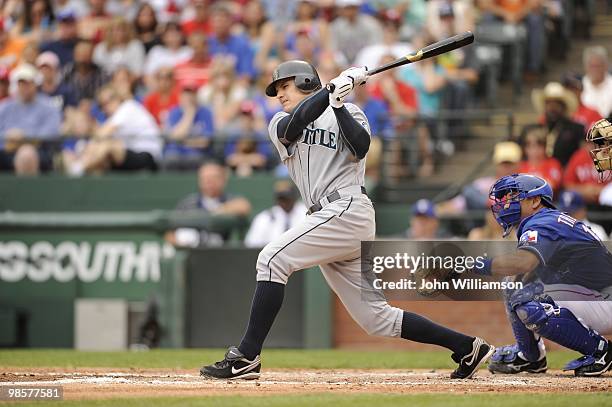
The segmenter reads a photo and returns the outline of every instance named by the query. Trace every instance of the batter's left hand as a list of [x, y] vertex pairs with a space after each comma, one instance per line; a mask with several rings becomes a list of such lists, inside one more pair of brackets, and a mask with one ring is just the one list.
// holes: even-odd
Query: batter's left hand
[[329, 102], [331, 106], [335, 108], [339, 108], [343, 106], [344, 100], [346, 96], [350, 93], [354, 86], [352, 79], [345, 76], [340, 75], [330, 81], [330, 85], [333, 85], [333, 91], [330, 92], [329, 97]]
[[354, 86], [362, 85], [365, 84], [368, 76], [367, 73], [367, 67], [352, 67], [348, 69], [343, 71], [340, 75], [345, 76], [353, 80]]

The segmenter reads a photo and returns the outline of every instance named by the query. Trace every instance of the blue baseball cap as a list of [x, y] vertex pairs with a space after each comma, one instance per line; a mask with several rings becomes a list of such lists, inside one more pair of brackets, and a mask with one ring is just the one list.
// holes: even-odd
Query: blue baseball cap
[[71, 10], [65, 10], [58, 13], [56, 17], [59, 22], [75, 22], [77, 19], [76, 14]]
[[565, 212], [571, 213], [586, 206], [583, 198], [578, 192], [574, 191], [565, 191], [559, 196], [558, 209]]
[[411, 210], [412, 216], [424, 216], [432, 218], [437, 218], [436, 214], [435, 207], [432, 201], [425, 199], [420, 199], [412, 205]]

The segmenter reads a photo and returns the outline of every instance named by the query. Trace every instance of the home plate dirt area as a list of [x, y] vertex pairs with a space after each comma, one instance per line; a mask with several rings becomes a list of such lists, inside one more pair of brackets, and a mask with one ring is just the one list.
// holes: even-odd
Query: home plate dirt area
[[44, 368], [9, 368], [0, 373], [0, 385], [63, 385], [65, 399], [95, 399], [115, 397], [135, 397], [221, 395], [230, 393], [234, 395], [264, 395], [324, 392], [405, 393], [453, 393], [462, 394], [485, 393], [535, 393], [584, 392], [612, 392], [612, 376], [608, 375], [598, 378], [578, 378], [564, 372], [554, 370], [544, 375], [492, 375], [482, 369], [473, 380], [449, 380], [449, 370], [359, 370], [355, 369], [337, 370], [275, 369], [264, 371], [260, 379], [255, 381], [221, 381], [201, 378], [196, 371], [188, 370], [78, 368], [73, 370]]

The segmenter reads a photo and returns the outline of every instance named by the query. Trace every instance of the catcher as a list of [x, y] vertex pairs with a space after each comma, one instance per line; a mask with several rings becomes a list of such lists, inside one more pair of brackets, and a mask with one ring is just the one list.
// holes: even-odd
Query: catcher
[[[473, 270], [476, 274], [511, 276], [531, 274], [535, 279], [522, 289], [506, 293], [506, 305], [508, 317], [517, 343], [497, 349], [488, 365], [492, 373], [544, 373], [547, 369], [546, 353], [542, 337], [583, 354], [583, 356], [567, 364], [564, 370], [573, 370], [576, 376], [598, 376], [611, 369], [612, 363], [612, 342], [601, 336], [612, 332], [612, 255], [587, 225], [555, 209], [553, 203], [553, 191], [546, 181], [536, 176], [527, 174], [514, 174], [499, 179], [491, 188], [490, 197], [495, 201], [492, 210], [506, 237], [514, 227], [519, 241], [516, 252], [490, 258]], [[597, 165], [610, 168], [609, 149], [601, 148], [594, 153]]]

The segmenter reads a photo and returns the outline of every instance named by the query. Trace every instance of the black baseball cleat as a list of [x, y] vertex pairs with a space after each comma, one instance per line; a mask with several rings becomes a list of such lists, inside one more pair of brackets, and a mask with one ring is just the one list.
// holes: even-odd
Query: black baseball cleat
[[228, 349], [223, 360], [207, 366], [203, 366], [200, 370], [200, 374], [205, 377], [219, 379], [240, 379], [249, 380], [258, 379], [260, 376], [261, 363], [260, 356], [256, 356], [253, 360], [249, 360], [239, 351], [237, 347], [233, 346]]
[[471, 352], [460, 358], [455, 353], [451, 356], [453, 360], [460, 364], [455, 371], [451, 373], [450, 378], [453, 379], [468, 379], [474, 376], [480, 366], [495, 352], [495, 348], [484, 341], [483, 339], [476, 337], [473, 342], [473, 347]]
[[574, 370], [575, 376], [583, 376], [588, 377], [599, 376], [605, 373], [609, 370], [612, 370], [612, 341], [607, 341], [602, 350], [598, 350], [595, 354], [582, 357], [568, 364], [563, 370]]
[[515, 374], [524, 372], [531, 373], [545, 373], [547, 370], [547, 361], [545, 357], [537, 361], [529, 361], [522, 357], [517, 345], [511, 345], [498, 348], [492, 357], [487, 369], [492, 373], [497, 374]]

